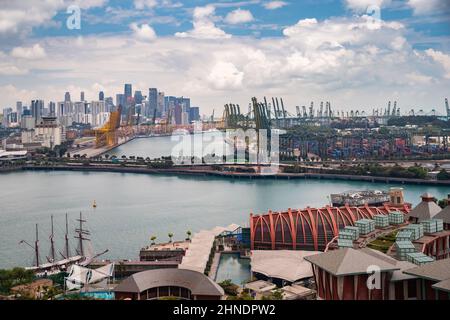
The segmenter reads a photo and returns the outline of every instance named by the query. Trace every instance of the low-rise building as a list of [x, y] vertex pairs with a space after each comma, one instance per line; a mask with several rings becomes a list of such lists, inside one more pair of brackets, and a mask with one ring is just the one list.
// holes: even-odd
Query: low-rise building
[[224, 292], [222, 288], [208, 277], [201, 273], [196, 271], [181, 269], [155, 269], [134, 274], [123, 281], [114, 289], [116, 299], [121, 300], [125, 299], [138, 300], [150, 300], [168, 297], [174, 297], [187, 300], [220, 300], [224, 297]]

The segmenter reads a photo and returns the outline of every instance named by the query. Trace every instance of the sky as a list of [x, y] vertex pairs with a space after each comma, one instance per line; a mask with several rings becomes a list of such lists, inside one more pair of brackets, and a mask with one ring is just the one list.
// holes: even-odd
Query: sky
[[[277, 96], [283, 98], [288, 110], [295, 114], [295, 107], [329, 100], [335, 110], [369, 110], [386, 107], [389, 100], [396, 101], [404, 114], [411, 109], [444, 112], [444, 98], [450, 96], [450, 0], [286, 0], [281, 1], [259, 0], [185, 0], [20, 0], [0, 0], [0, 109], [15, 106], [17, 100], [29, 106], [31, 99], [44, 99], [45, 103], [63, 101], [65, 92], [69, 90], [74, 100], [79, 99], [80, 91], [84, 91], [87, 100], [97, 100], [100, 89], [113, 98], [123, 91], [123, 83], [133, 83], [133, 89], [147, 94], [148, 88], [155, 87], [169, 95], [190, 97], [193, 105], [200, 106], [202, 114], [221, 113], [225, 103], [240, 104], [244, 111], [253, 96], [259, 98]], [[80, 13], [79, 26], [75, 23], [78, 8]]]

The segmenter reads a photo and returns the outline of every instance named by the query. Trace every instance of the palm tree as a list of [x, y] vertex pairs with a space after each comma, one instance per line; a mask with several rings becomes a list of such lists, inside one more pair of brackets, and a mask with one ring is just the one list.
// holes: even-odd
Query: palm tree
[[174, 235], [172, 234], [174, 233], [168, 233], [169, 241], [169, 243], [172, 243], [172, 239]]
[[189, 229], [186, 233], [187, 235], [187, 239], [185, 239], [189, 241], [191, 237], [192, 233]]
[[152, 241], [151, 244], [154, 245], [155, 245], [155, 241], [157, 238], [157, 237], [153, 235], [154, 236], [151, 236], [150, 240]]

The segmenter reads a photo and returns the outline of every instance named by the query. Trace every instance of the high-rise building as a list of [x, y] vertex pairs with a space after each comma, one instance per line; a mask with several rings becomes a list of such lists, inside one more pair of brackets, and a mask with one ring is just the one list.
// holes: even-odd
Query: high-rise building
[[125, 107], [125, 95], [123, 94], [116, 94], [116, 106], [120, 106]]
[[105, 92], [101, 91], [99, 93], [99, 101], [104, 101], [104, 93]]
[[183, 108], [181, 104], [176, 104], [174, 108], [174, 113], [175, 123], [176, 125], [180, 125], [182, 124], [182, 120]]
[[149, 100], [149, 107], [148, 114], [145, 116], [149, 117], [152, 117], [157, 109], [158, 99], [158, 90], [155, 88], [150, 88], [149, 91], [148, 102]]
[[103, 100], [105, 101], [105, 105], [107, 112], [109, 112], [113, 111], [114, 106], [113, 99], [112, 97], [107, 97]]
[[132, 85], [130, 84], [125, 84], [124, 87], [124, 91], [125, 101], [129, 100], [127, 99], [131, 97], [132, 97]]
[[140, 91], [135, 91], [134, 98], [134, 102], [137, 104], [142, 104], [143, 98], [142, 92]]
[[66, 92], [65, 95], [64, 101], [67, 102], [71, 101], [70, 93], [68, 92]]
[[165, 96], [164, 92], [158, 92], [157, 110], [157, 116], [162, 118], [163, 114], [166, 114], [165, 105]]
[[23, 106], [21, 101], [17, 101], [16, 104], [16, 111], [18, 116], [18, 120], [20, 121], [23, 111]]
[[56, 116], [56, 106], [55, 102], [51, 102], [53, 101], [49, 102], [48, 107], [50, 117], [51, 116]]
[[92, 101], [90, 106], [92, 119], [91, 124], [93, 127], [101, 126], [107, 121], [109, 117], [109, 113], [107, 112], [105, 102], [103, 101]]
[[12, 108], [4, 108], [3, 111], [3, 116], [2, 125], [5, 127], [9, 127], [10, 121], [10, 115], [12, 112]]
[[[35, 121], [40, 121], [38, 120], [42, 117], [44, 109], [44, 101], [42, 100], [32, 100], [31, 105], [31, 113]], [[70, 100], [70, 95], [69, 98]]]
[[199, 107], [191, 107], [190, 109], [189, 116], [189, 120], [192, 121], [199, 121], [200, 119]]
[[85, 101], [85, 95], [83, 91], [81, 91], [80, 96], [80, 101]]

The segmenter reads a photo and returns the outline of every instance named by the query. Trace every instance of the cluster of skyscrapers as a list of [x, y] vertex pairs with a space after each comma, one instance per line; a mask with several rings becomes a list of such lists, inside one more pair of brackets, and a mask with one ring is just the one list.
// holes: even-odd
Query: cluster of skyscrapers
[[89, 125], [92, 127], [100, 127], [108, 120], [110, 112], [115, 110], [120, 106], [124, 118], [130, 115], [134, 116], [141, 123], [149, 122], [156, 123], [160, 120], [164, 119], [172, 124], [183, 125], [191, 124], [191, 122], [200, 120], [199, 108], [191, 106], [190, 98], [170, 96], [167, 96], [156, 88], [150, 88], [144, 93], [137, 89], [133, 94], [132, 84], [125, 84], [123, 93], [116, 94], [115, 103], [112, 97], [106, 97], [103, 91], [98, 92], [98, 100], [86, 101], [84, 92], [80, 92], [80, 100], [74, 100], [69, 92], [65, 92], [64, 101], [56, 102], [50, 102], [46, 105], [43, 100], [32, 100], [29, 106], [25, 106], [21, 101], [16, 102], [16, 111], [11, 108], [3, 108], [3, 114], [2, 125], [5, 127], [19, 127], [30, 130], [44, 117], [52, 117], [57, 118], [59, 124], [64, 127], [69, 127], [75, 124]]

